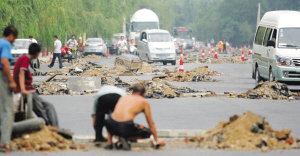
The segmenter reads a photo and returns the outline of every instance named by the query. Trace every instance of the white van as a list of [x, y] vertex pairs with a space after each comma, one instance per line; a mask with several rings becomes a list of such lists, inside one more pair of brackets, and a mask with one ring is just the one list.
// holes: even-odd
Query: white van
[[148, 30], [142, 31], [140, 35], [139, 40], [137, 43], [137, 54], [141, 60], [142, 59], [143, 59], [155, 62], [163, 62], [163, 65], [167, 65], [167, 63], [171, 63], [172, 65], [176, 65], [176, 55], [174, 43], [171, 36], [169, 32], [165, 30], [161, 30], [156, 29], [152, 30]]
[[252, 74], [258, 83], [262, 78], [272, 81], [276, 80], [279, 81], [300, 81], [300, 20], [300, 12], [294, 11], [272, 11], [265, 14], [260, 22], [255, 35], [253, 46], [253, 53]]

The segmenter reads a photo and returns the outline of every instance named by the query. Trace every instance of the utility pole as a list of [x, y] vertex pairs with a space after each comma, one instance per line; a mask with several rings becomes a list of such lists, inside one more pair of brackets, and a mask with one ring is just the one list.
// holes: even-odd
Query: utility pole
[[[125, 35], [124, 37], [126, 37], [126, 21], [126, 17], [127, 16], [123, 15], [123, 28], [122, 26], [123, 30], [123, 34]], [[126, 7], [125, 4], [125, 0], [123, 0], [124, 9]]]
[[257, 19], [257, 23], [256, 27], [257, 29], [260, 21], [260, 3], [258, 3], [258, 10]]

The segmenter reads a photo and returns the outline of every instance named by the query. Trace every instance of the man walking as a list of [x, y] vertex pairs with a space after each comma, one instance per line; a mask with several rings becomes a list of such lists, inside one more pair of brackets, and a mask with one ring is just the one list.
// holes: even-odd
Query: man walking
[[60, 70], [63, 66], [62, 65], [61, 54], [62, 48], [62, 44], [60, 40], [59, 41], [57, 35], [54, 35], [54, 41], [55, 39], [53, 50], [52, 48], [51, 54], [53, 51], [53, 57], [52, 61], [50, 65], [47, 66], [50, 68], [51, 68], [55, 65], [54, 64], [57, 56], [59, 60], [59, 66]]
[[10, 26], [6, 27], [3, 33], [3, 38], [0, 39], [0, 89], [1, 87], [0, 96], [0, 128], [1, 132], [0, 143], [0, 152], [10, 152], [11, 150], [10, 146], [9, 146], [11, 138], [12, 129], [14, 120], [14, 112], [13, 99], [13, 95], [12, 90], [13, 92], [16, 88], [16, 83], [15, 83], [11, 74], [10, 67], [10, 61], [12, 58], [11, 50], [12, 48], [12, 44], [18, 36], [18, 30], [13, 26]]

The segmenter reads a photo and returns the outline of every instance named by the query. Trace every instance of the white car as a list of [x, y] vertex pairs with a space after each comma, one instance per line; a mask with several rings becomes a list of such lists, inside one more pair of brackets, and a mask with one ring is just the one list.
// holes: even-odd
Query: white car
[[[26, 54], [28, 54], [29, 45], [32, 43], [30, 39], [16, 39], [12, 46], [12, 50], [11, 51], [13, 58], [11, 62], [12, 65], [14, 65], [18, 58], [23, 55]], [[32, 67], [35, 68], [40, 68], [40, 65], [38, 57], [37, 59], [31, 61]]]
[[137, 54], [141, 60], [142, 59], [143, 59], [155, 62], [163, 62], [163, 65], [167, 65], [167, 63], [171, 63], [172, 65], [176, 65], [176, 55], [174, 43], [170, 34], [168, 31], [164, 30], [152, 29], [154, 30], [148, 30], [142, 31], [139, 39], [137, 43]]

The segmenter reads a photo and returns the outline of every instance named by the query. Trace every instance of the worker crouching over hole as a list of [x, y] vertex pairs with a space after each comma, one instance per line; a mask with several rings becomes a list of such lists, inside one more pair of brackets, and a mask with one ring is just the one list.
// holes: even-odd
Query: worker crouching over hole
[[[155, 125], [152, 118], [151, 113], [150, 107], [149, 103], [145, 99], [145, 87], [141, 84], [136, 84], [132, 89], [132, 94], [121, 97], [116, 105], [114, 110], [110, 117], [105, 121], [105, 123], [108, 133], [108, 137], [107, 144], [104, 149], [113, 149], [112, 139], [112, 135], [120, 136], [119, 138], [121, 145], [124, 150], [130, 150], [131, 148], [130, 143], [129, 145], [128, 140], [140, 139], [149, 138], [152, 134], [154, 139], [153, 142], [154, 145], [160, 145], [164, 146], [165, 144], [164, 140], [158, 139]], [[149, 126], [149, 129], [137, 124], [133, 123], [135, 116], [143, 111]]]
[[96, 138], [93, 142], [97, 144], [101, 142], [105, 142], [108, 140], [103, 137], [102, 132], [104, 126], [105, 118], [105, 114], [109, 115], [110, 114], [112, 113], [120, 97], [126, 95], [126, 92], [121, 89], [114, 86], [107, 86], [109, 85], [102, 87], [98, 92], [94, 101], [93, 111], [92, 115], [93, 119], [93, 126], [95, 130]]

